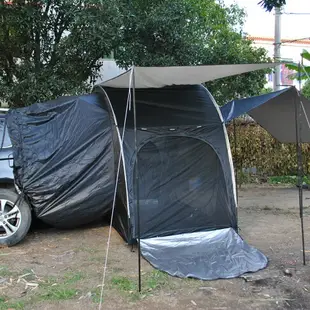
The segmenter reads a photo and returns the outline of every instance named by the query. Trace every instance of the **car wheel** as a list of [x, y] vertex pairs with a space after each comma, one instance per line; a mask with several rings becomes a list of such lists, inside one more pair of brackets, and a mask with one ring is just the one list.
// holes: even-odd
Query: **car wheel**
[[31, 212], [30, 208], [23, 198], [18, 199], [18, 194], [12, 190], [4, 189], [0, 189], [0, 245], [8, 246], [12, 246], [18, 243], [23, 240], [27, 233], [30, 227], [31, 223]]

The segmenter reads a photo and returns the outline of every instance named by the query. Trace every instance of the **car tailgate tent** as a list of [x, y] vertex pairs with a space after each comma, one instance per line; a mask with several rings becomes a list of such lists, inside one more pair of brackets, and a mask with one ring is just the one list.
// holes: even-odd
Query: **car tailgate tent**
[[[123, 179], [119, 180], [118, 193], [122, 203], [116, 207], [115, 225], [129, 243], [137, 239], [141, 244], [142, 255], [154, 266], [172, 275], [205, 279], [228, 278], [237, 276], [243, 273], [256, 271], [266, 266], [267, 260], [264, 255], [244, 242], [237, 233], [236, 197], [231, 154], [225, 126], [218, 107], [210, 93], [200, 84], [209, 80], [269, 67], [274, 64], [253, 65], [204, 66], [196, 67], [145, 68], [135, 67], [120, 76], [96, 86], [93, 91], [105, 94], [119, 132], [122, 159]], [[132, 112], [127, 110], [129, 95], [133, 98]]]
[[18, 187], [32, 205], [35, 213], [39, 218], [55, 226], [70, 227], [86, 223], [108, 213], [112, 214], [113, 224], [129, 244], [137, 240], [143, 255], [152, 265], [173, 275], [206, 279], [229, 278], [251, 271], [256, 271], [266, 266], [267, 258], [257, 250], [247, 245], [237, 233], [236, 193], [231, 154], [225, 126], [219, 109], [212, 96], [200, 83], [223, 77], [271, 67], [276, 64], [248, 64], [215, 66], [146, 68], [136, 67], [113, 79], [96, 86], [92, 94], [72, 97], [63, 97], [56, 100], [10, 111], [8, 118], [8, 126], [14, 149], [14, 174]]
[[13, 146], [15, 182], [33, 208], [36, 217], [54, 226], [68, 228], [94, 221], [110, 211], [113, 197], [115, 174], [113, 135], [109, 113], [104, 109], [103, 101], [98, 94], [67, 97], [62, 97], [49, 102], [35, 104], [28, 107], [10, 110], [8, 117], [8, 127]]

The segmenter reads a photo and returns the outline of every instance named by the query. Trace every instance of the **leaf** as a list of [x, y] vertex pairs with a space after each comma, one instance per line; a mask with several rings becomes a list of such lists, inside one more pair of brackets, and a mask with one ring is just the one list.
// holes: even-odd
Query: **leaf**
[[303, 52], [301, 54], [302, 57], [307, 60], [310, 61], [310, 54], [307, 50], [303, 50]]

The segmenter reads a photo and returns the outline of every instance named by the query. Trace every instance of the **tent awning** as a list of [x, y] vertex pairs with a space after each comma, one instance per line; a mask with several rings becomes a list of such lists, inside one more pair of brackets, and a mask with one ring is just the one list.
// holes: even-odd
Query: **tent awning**
[[256, 122], [264, 128], [279, 141], [283, 143], [296, 143], [296, 108], [295, 104], [301, 105], [301, 115], [298, 119], [298, 126], [300, 126], [300, 141], [304, 143], [310, 143], [310, 126], [309, 122], [310, 118], [310, 101], [301, 95], [294, 86], [286, 89], [264, 95], [232, 101], [220, 108], [225, 122], [228, 122], [233, 119], [246, 113], [252, 117]]
[[[279, 64], [275, 63], [261, 63], [259, 64], [237, 64], [217, 65], [195, 66], [183, 66], [161, 67], [134, 67], [135, 84], [135, 88], [160, 88], [173, 85], [195, 85], [222, 78], [249, 72], [274, 67]], [[127, 88], [129, 87], [132, 74], [132, 68], [122, 74], [101, 83], [97, 84], [104, 87], [121, 88]]]
[[252, 110], [258, 107], [272, 99], [275, 98], [279, 99], [278, 97], [282, 94], [288, 91], [290, 89], [286, 89], [278, 91], [258, 96], [252, 97], [236, 100], [231, 101], [220, 108], [223, 118], [225, 122], [228, 122], [242, 115], [247, 113]]

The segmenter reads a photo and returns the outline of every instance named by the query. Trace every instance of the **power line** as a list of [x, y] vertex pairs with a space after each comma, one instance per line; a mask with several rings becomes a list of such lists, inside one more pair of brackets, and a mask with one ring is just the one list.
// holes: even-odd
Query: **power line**
[[284, 12], [281, 14], [290, 15], [310, 15], [310, 13], [306, 12], [308, 13], [304, 12], [306, 13], [300, 12]]

